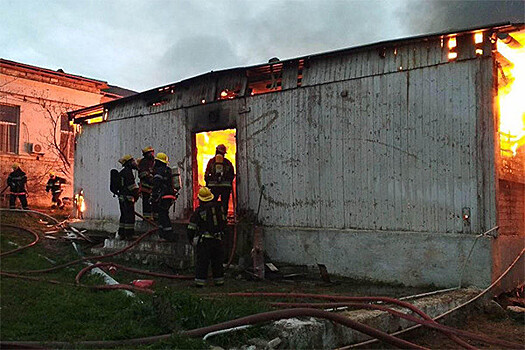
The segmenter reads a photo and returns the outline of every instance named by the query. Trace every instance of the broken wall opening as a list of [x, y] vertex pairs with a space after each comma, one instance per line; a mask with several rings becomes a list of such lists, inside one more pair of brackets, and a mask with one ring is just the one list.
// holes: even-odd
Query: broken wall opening
[[497, 153], [497, 161], [498, 191], [497, 196], [499, 233], [503, 235], [512, 235], [525, 236], [525, 104], [523, 100], [525, 93], [525, 30], [508, 33], [498, 33], [496, 46], [497, 50], [496, 57], [498, 93], [497, 97], [498, 115], [498, 138], [499, 149]]
[[[223, 144], [226, 146], [227, 152], [225, 156], [233, 165], [236, 171], [236, 129], [225, 129], [221, 130], [200, 132], [194, 134], [194, 146], [193, 187], [193, 205], [195, 210], [199, 203], [197, 196], [198, 192], [201, 187], [206, 185], [204, 177], [207, 164], [215, 155], [216, 151], [216, 146]], [[235, 212], [236, 204], [236, 178], [233, 182], [232, 194], [230, 198], [228, 212], [228, 217], [233, 217]]]

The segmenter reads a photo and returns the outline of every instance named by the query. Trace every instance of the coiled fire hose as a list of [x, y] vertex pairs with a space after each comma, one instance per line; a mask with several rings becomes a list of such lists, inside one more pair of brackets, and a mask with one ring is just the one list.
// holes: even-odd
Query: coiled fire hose
[[[306, 308], [284, 310], [258, 314], [245, 317], [211, 326], [183, 332], [182, 334], [190, 336], [200, 336], [215, 331], [248, 324], [254, 324], [284, 318], [308, 316], [328, 319], [359, 331], [392, 345], [405, 348], [425, 349], [417, 345], [351, 320], [346, 317], [324, 311]], [[228, 293], [232, 296], [264, 296], [262, 295], [285, 297], [301, 297], [317, 299], [340, 300], [368, 301], [373, 300], [387, 301], [388, 298], [394, 303], [400, 305], [405, 304], [410, 309], [423, 317], [424, 313], [412, 305], [395, 299], [382, 297], [358, 297], [330, 296], [313, 294], [295, 293]], [[157, 336], [116, 341], [91, 341], [74, 343], [87, 346], [106, 347], [139, 344], [148, 344], [169, 338], [171, 334]], [[473, 337], [469, 332], [461, 331], [437, 324], [432, 320], [420, 320], [412, 316], [403, 314], [418, 324], [443, 331], [470, 337]], [[48, 346], [67, 346], [72, 344], [65, 342], [0, 342], [4, 346], [36, 346], [44, 344]], [[478, 298], [485, 293], [504, 277], [524, 254], [525, 248], [507, 270], [490, 286], [472, 301]], [[511, 348], [521, 349], [523, 345], [510, 342], [489, 339], [494, 344], [505, 346]], [[485, 337], [474, 335], [473, 339], [487, 341]], [[39, 279], [26, 276], [19, 276], [23, 278], [35, 280]], [[364, 304], [370, 308], [379, 306], [377, 305]], [[140, 241], [148, 232], [135, 241]], [[402, 314], [394, 310], [390, 310], [394, 313]], [[128, 246], [120, 252], [127, 251]], [[117, 254], [113, 253], [108, 255], [113, 256]], [[79, 281], [81, 274], [77, 275]], [[64, 264], [68, 267], [72, 264]], [[4, 272], [3, 275], [11, 275]], [[465, 306], [468, 302], [459, 306]], [[79, 258], [78, 262], [84, 260]]]

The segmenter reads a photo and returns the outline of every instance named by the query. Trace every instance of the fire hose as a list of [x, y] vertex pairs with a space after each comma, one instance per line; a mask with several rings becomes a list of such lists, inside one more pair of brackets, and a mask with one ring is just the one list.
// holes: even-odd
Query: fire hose
[[[402, 339], [389, 335], [384, 332], [352, 320], [344, 316], [325, 311], [308, 308], [298, 308], [260, 313], [209, 326], [181, 332], [180, 334], [191, 337], [201, 337], [211, 332], [243, 325], [250, 325], [294, 317], [315, 317], [329, 320], [347, 327], [355, 329], [372, 337], [377, 338], [386, 343], [400, 348], [409, 349], [428, 349], [426, 348]], [[84, 346], [102, 348], [106, 348], [118, 346], [151, 344], [159, 341], [168, 340], [173, 334], [165, 334], [156, 336], [123, 340], [119, 341], [83, 341], [74, 343], [77, 346]], [[36, 341], [20, 342], [13, 342], [1, 341], [0, 345], [5, 346], [17, 345], [20, 346], [43, 346], [56, 348], [57, 347], [70, 347], [73, 343], [64, 342], [40, 342]]]
[[[424, 319], [433, 322], [431, 317], [415, 306], [407, 302], [401, 301], [397, 299], [386, 297], [353, 297], [334, 295], [325, 295], [301, 293], [228, 293], [227, 296], [248, 297], [269, 297], [292, 298], [305, 298], [329, 300], [339, 301], [370, 302], [382, 302], [394, 304], [408, 309], [419, 315]], [[454, 335], [450, 333], [444, 332], [451, 340], [468, 349], [474, 349], [469, 344], [458, 338]]]
[[[352, 306], [361, 309], [370, 309], [384, 311], [400, 318], [402, 318], [428, 328], [454, 334], [460, 336], [484, 342], [488, 344], [503, 346], [507, 348], [517, 349], [521, 349], [524, 347], [520, 344], [503, 340], [489, 338], [484, 336], [442, 325], [432, 320], [421, 320], [411, 315], [400, 312], [381, 305], [361, 303], [344, 302], [340, 303], [295, 303], [277, 302], [269, 304], [272, 306], [286, 308], [332, 308]], [[471, 349], [476, 349], [475, 347], [465, 342], [466, 348]]]
[[[319, 310], [301, 308], [297, 309], [277, 311], [253, 315], [211, 326], [183, 332], [182, 334], [190, 336], [198, 336], [219, 330], [247, 324], [253, 324], [277, 319], [302, 316], [325, 318], [344, 325], [350, 327], [388, 343], [396, 346], [421, 349], [418, 345], [410, 343], [383, 332], [358, 323], [342, 316]], [[351, 301], [381, 301], [394, 303], [408, 308], [425, 318], [430, 317], [411, 304], [390, 298], [382, 297], [352, 297], [296, 293], [229, 293], [230, 296], [261, 296], [306, 298]], [[131, 344], [145, 344], [165, 339], [172, 334], [152, 337], [132, 339], [121, 341], [100, 342], [96, 341], [75, 343], [90, 346], [109, 346]], [[420, 320], [412, 316], [403, 314], [419, 324], [446, 332], [468, 336], [468, 332], [460, 331], [440, 325], [431, 319]], [[85, 260], [113, 256], [128, 250], [149, 234], [154, 233], [156, 227], [141, 236], [131, 245], [117, 252], [101, 256], [82, 258], [75, 262], [80, 262]], [[0, 345], [24, 345], [28, 346], [42, 344], [41, 342], [1, 342]], [[525, 248], [514, 262], [483, 294], [506, 275], [524, 253]], [[0, 272], [4, 276], [46, 281], [26, 276], [19, 276], [5, 272]], [[521, 344], [517, 344], [509, 342], [501, 343], [496, 344], [514, 348], [521, 348]], [[65, 342], [49, 342], [48, 346], [61, 346], [70, 344]], [[148, 292], [142, 288], [124, 285], [130, 289]], [[48, 270], [53, 270], [63, 267], [73, 265], [69, 263]], [[103, 289], [118, 289], [114, 286], [103, 286]], [[77, 277], [77, 284], [82, 276], [80, 271]], [[111, 263], [100, 263], [100, 265], [115, 265]], [[59, 281], [48, 280], [47, 282], [54, 283]], [[26, 248], [37, 243], [32, 244], [21, 248]], [[89, 267], [82, 270], [88, 271]], [[48, 271], [46, 270], [33, 270], [37, 271]], [[90, 288], [94, 286], [84, 286]]]

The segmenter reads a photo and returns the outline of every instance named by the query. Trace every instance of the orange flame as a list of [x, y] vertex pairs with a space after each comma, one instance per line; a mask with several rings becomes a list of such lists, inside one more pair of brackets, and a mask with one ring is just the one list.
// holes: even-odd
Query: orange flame
[[[197, 156], [198, 174], [198, 184], [201, 186], [205, 186], [204, 174], [209, 160], [215, 156], [216, 148], [219, 144], [224, 144], [227, 150], [226, 157], [233, 165], [236, 170], [235, 156], [236, 156], [236, 129], [228, 129], [223, 130], [197, 133], [196, 136]], [[233, 200], [230, 198], [229, 212], [233, 212]], [[194, 188], [194, 192], [197, 193], [198, 188]]]
[[[497, 42], [497, 51], [505, 58], [499, 60], [501, 68], [498, 81], [498, 98], [500, 113], [500, 123], [499, 127], [501, 151], [503, 156], [514, 157], [518, 148], [525, 145], [525, 105], [523, 98], [525, 95], [525, 47], [512, 47], [499, 40]], [[525, 32], [510, 34], [513, 38], [522, 44], [525, 44]]]

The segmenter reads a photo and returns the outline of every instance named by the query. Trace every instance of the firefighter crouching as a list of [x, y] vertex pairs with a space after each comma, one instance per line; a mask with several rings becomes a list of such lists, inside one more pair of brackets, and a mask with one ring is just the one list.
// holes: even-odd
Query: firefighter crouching
[[170, 241], [176, 241], [168, 211], [176, 199], [178, 191], [180, 190], [179, 175], [174, 169], [168, 167], [169, 161], [168, 156], [164, 153], [159, 152], [155, 158], [153, 174], [153, 189], [151, 199], [154, 212], [158, 214], [159, 234], [160, 238]]
[[214, 196], [216, 201], [220, 200], [223, 206], [224, 210], [227, 216], [230, 196], [232, 189], [232, 183], [235, 175], [233, 165], [229, 160], [225, 158], [226, 150], [225, 145], [221, 144], [216, 147], [216, 154], [207, 164], [205, 175], [206, 186], [210, 189]]
[[142, 150], [143, 158], [138, 160], [138, 170], [140, 182], [139, 190], [142, 198], [143, 214], [144, 218], [149, 219], [156, 219], [156, 213], [153, 213], [151, 201], [151, 196], [153, 188], [153, 171], [155, 160], [154, 153], [154, 149], [151, 147], [147, 147]]
[[131, 155], [124, 155], [118, 162], [122, 164], [123, 168], [119, 173], [120, 181], [120, 187], [118, 193], [119, 203], [121, 215], [120, 218], [118, 235], [120, 239], [128, 240], [133, 238], [134, 232], [135, 221], [134, 204], [139, 197], [139, 189], [135, 181], [133, 170], [138, 168], [136, 162]]
[[13, 171], [9, 174], [7, 180], [7, 184], [10, 188], [9, 205], [10, 209], [15, 209], [16, 198], [18, 197], [23, 209], [28, 209], [27, 194], [26, 185], [27, 181], [27, 177], [24, 171], [21, 169], [19, 164], [15, 163], [12, 166]]
[[51, 190], [52, 198], [52, 208], [58, 207], [59, 209], [63, 209], [65, 204], [61, 201], [60, 196], [62, 192], [62, 188], [61, 187], [63, 183], [66, 183], [66, 180], [60, 177], [56, 176], [54, 172], [50, 172], [50, 176], [46, 186], [46, 192], [50, 192]]
[[206, 281], [208, 274], [208, 266], [211, 264], [213, 279], [215, 285], [220, 286], [224, 284], [224, 275], [223, 264], [224, 256], [222, 240], [227, 223], [223, 205], [217, 201], [213, 201], [214, 196], [208, 187], [202, 187], [199, 191], [198, 195], [199, 201], [199, 206], [192, 215], [187, 230], [187, 235], [196, 252], [195, 275], [195, 285], [198, 287], [203, 287]]

